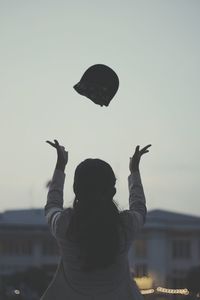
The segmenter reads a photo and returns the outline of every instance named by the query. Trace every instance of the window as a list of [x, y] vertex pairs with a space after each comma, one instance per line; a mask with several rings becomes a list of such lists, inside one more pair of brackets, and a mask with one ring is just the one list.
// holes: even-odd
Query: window
[[184, 288], [186, 285], [186, 280], [187, 270], [180, 270], [174, 269], [174, 271], [173, 269], [170, 277], [169, 275], [169, 279], [170, 285], [172, 288]]
[[141, 277], [148, 276], [147, 265], [145, 264], [136, 264], [134, 270], [135, 272], [134, 273], [135, 277]]
[[145, 258], [147, 255], [147, 245], [146, 240], [143, 240], [139, 239], [141, 240], [136, 240], [134, 241], [135, 257], [140, 258]]
[[32, 244], [31, 242], [27, 240], [22, 240], [24, 241], [19, 242], [20, 254], [23, 255], [31, 255], [32, 253]]
[[199, 246], [198, 250], [199, 256], [200, 258], [200, 240], [199, 242]]
[[5, 239], [0, 241], [0, 254], [3, 255], [31, 255], [32, 253], [32, 244], [30, 240], [22, 239], [15, 239], [17, 240], [9, 239]]
[[172, 258], [177, 259], [187, 259], [191, 257], [191, 244], [189, 240], [176, 240], [172, 241]]

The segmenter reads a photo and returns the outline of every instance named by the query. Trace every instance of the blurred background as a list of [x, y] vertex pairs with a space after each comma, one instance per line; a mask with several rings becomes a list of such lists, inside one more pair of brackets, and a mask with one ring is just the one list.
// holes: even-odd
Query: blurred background
[[[196, 0], [145, 0], [103, 1], [25, 0], [0, 0], [0, 79], [1, 83], [0, 96], [1, 101], [0, 120], [1, 147], [0, 152], [0, 277], [1, 299], [37, 299], [46, 287], [55, 270], [59, 255], [54, 239], [49, 234], [44, 215], [43, 208], [46, 202], [46, 184], [51, 178], [55, 164], [56, 154], [44, 141], [56, 139], [69, 150], [69, 161], [66, 172], [65, 199], [64, 207], [71, 206], [74, 196], [72, 190], [74, 170], [78, 163], [88, 157], [104, 159], [111, 164], [117, 178], [117, 193], [115, 199], [121, 209], [128, 208], [128, 193], [127, 182], [129, 158], [133, 153], [136, 145], [152, 144], [150, 151], [142, 160], [141, 171], [149, 213], [143, 233], [130, 253], [130, 263], [133, 274], [139, 279], [138, 283], [146, 293], [144, 297], [162, 297], [185, 298], [194, 297], [191, 291], [188, 295], [188, 282], [200, 277], [196, 268], [200, 263], [200, 222], [199, 183], [200, 167], [199, 154], [200, 150], [199, 129], [200, 90], [199, 86], [200, 61], [199, 57], [200, 45], [199, 31], [200, 25], [200, 2]], [[75, 92], [72, 87], [77, 83], [86, 69], [96, 63], [106, 64], [115, 70], [120, 80], [120, 89], [108, 107], [100, 107]], [[43, 277], [38, 282], [33, 278], [39, 278], [37, 271]], [[194, 276], [192, 280], [187, 276]]]

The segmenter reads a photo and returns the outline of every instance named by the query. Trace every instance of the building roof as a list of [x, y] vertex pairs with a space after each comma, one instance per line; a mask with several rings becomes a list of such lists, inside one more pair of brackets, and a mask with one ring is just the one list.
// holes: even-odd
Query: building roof
[[152, 210], [148, 212], [145, 227], [148, 228], [152, 228], [156, 227], [162, 229], [162, 228], [169, 229], [180, 229], [178, 228], [187, 229], [199, 229], [200, 231], [200, 216], [194, 216], [192, 215], [175, 212], [164, 210], [156, 209], [158, 210]]
[[18, 210], [9, 210], [2, 213], [0, 213], [0, 226], [1, 224], [10, 225], [46, 225], [46, 220], [44, 214], [44, 210], [42, 209], [22, 209]]
[[195, 221], [200, 221], [200, 216], [196, 216], [188, 214], [186, 214], [170, 211], [158, 209], [156, 209], [148, 212], [148, 219], [153, 218], [165, 220], [174, 220]]
[[[164, 210], [158, 209], [156, 210], [152, 210], [148, 212], [146, 220], [145, 228], [155, 228], [159, 229], [179, 227], [183, 228], [187, 227], [188, 228], [196, 228], [200, 229], [200, 216], [194, 216], [175, 212]], [[44, 213], [44, 209], [37, 208], [39, 209], [30, 209], [10, 210], [0, 213], [0, 225], [19, 225], [46, 226], [47, 224]]]

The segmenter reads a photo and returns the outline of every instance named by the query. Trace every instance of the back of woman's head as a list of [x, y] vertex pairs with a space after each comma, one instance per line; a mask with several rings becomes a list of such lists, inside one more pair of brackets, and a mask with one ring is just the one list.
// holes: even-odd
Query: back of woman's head
[[113, 200], [113, 197], [116, 192], [115, 186], [116, 180], [113, 170], [109, 164], [99, 159], [87, 159], [79, 164], [75, 171], [73, 189], [74, 187], [75, 198], [73, 206], [74, 208], [72, 217], [67, 234], [70, 237], [75, 238], [79, 245], [81, 253], [82, 269], [88, 271], [106, 267], [113, 263], [116, 257], [119, 247], [119, 212], [117, 207]]
[[116, 179], [114, 173], [110, 165], [104, 161], [99, 159], [87, 159], [80, 163], [77, 167], [75, 171], [74, 180], [74, 192], [78, 200], [85, 199], [91, 199], [94, 195], [93, 201], [97, 200], [98, 196], [101, 197], [101, 201], [103, 197], [111, 194], [113, 197], [116, 191], [115, 186]]

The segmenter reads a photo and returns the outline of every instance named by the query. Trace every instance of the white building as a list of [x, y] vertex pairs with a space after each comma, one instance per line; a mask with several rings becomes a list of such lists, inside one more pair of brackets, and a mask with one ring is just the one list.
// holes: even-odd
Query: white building
[[57, 264], [59, 251], [54, 238], [50, 233], [44, 215], [44, 210], [40, 209], [31, 209], [29, 210], [11, 210], [0, 214], [0, 275], [9, 274], [18, 271], [24, 270], [28, 267], [33, 266], [37, 267], [42, 266], [53, 272]]
[[130, 253], [130, 264], [136, 277], [147, 276], [151, 278], [155, 287], [162, 286], [160, 287], [177, 288], [185, 288], [185, 278], [188, 271], [191, 267], [200, 265], [200, 217], [193, 216], [177, 213], [161, 210], [153, 210], [148, 213], [145, 226], [142, 232], [134, 243]]
[[[135, 241], [129, 255], [130, 265], [136, 277], [140, 277], [147, 276], [151, 279], [153, 286], [158, 287], [158, 286], [174, 288], [179, 288], [184, 287], [184, 279], [187, 272], [192, 266], [200, 265], [200, 217], [196, 217], [162, 210], [153, 210], [148, 213], [146, 223], [141, 233]], [[55, 270], [58, 260], [59, 251], [54, 238], [50, 233], [44, 215], [43, 209], [31, 209], [29, 210], [11, 210], [0, 214], [0, 275], [7, 274], [25, 269], [30, 266], [41, 266], [53, 273]]]

